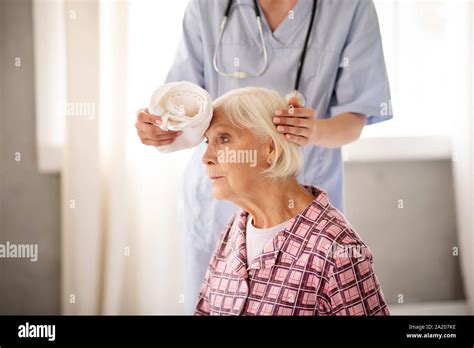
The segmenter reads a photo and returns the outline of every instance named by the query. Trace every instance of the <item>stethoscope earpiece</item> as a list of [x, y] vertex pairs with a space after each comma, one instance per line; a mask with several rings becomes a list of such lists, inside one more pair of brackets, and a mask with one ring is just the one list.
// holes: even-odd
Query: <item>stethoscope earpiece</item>
[[233, 73], [232, 72], [232, 77], [240, 79], [243, 79], [247, 77], [247, 73], [246, 73], [242, 71], [238, 71]]

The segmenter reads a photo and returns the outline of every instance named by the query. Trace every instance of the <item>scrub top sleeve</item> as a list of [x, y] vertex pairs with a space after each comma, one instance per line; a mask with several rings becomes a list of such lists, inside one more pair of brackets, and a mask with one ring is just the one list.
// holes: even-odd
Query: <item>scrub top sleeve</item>
[[171, 67], [166, 77], [166, 82], [187, 81], [194, 83], [204, 88], [204, 81], [203, 44], [201, 29], [199, 2], [196, 0], [191, 0], [188, 4], [184, 14], [182, 25], [182, 35]]
[[340, 57], [340, 64], [338, 70], [336, 82], [330, 105], [329, 112], [331, 117], [346, 112], [352, 112], [367, 115], [366, 125], [381, 122], [392, 118], [391, 99], [389, 84], [384, 57], [381, 36], [375, 7], [372, 1], [360, 1], [357, 6], [346, 42]]

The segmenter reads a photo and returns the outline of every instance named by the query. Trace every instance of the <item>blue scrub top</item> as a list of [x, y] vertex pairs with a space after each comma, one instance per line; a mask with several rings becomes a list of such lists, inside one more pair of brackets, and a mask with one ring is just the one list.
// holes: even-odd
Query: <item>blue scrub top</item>
[[[329, 118], [345, 112], [352, 112], [368, 115], [366, 125], [391, 119], [390, 92], [376, 10], [371, 0], [319, 0], [300, 81], [300, 88], [306, 99], [306, 106], [315, 109], [318, 118]], [[312, 0], [299, 0], [282, 23], [272, 33], [261, 9], [263, 30], [268, 56], [268, 68], [262, 76], [243, 79], [221, 76], [213, 68], [213, 57], [219, 33], [220, 24], [228, 1], [218, 0], [190, 0], [183, 18], [183, 34], [166, 82], [186, 80], [196, 83], [207, 90], [213, 99], [233, 89], [249, 86], [266, 87], [277, 91], [283, 96], [293, 90], [298, 64], [311, 16]], [[193, 312], [201, 284], [217, 240], [229, 219], [238, 207], [230, 202], [213, 199], [210, 183], [201, 160], [206, 148], [202, 143], [195, 150], [185, 170], [179, 202], [178, 225], [184, 241], [184, 254], [185, 282], [184, 299], [188, 314]], [[263, 63], [263, 52], [256, 23], [253, 0], [236, 0], [233, 4], [218, 54], [219, 67], [221, 71], [230, 72], [240, 70], [257, 74]], [[327, 191], [331, 203], [343, 213], [344, 209], [343, 192], [344, 188], [343, 165], [340, 148], [323, 148], [315, 146], [306, 146], [302, 148], [304, 156], [304, 166], [298, 179], [301, 184], [317, 185]]]

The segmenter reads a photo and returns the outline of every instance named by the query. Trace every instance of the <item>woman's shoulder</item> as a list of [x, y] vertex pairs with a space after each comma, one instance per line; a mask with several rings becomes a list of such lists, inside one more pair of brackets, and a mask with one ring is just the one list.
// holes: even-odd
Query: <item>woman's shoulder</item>
[[354, 228], [343, 214], [329, 202], [326, 191], [316, 186], [311, 186], [310, 191], [316, 197], [309, 210], [318, 213], [312, 217], [314, 221], [310, 230], [310, 234], [308, 239], [313, 241], [313, 249], [322, 250], [326, 249], [333, 252], [327, 255], [333, 257], [342, 250], [346, 250], [352, 247], [355, 251], [364, 249], [364, 253], [368, 255], [371, 254], [371, 251]]
[[216, 243], [213, 255], [225, 253], [226, 247], [231, 239], [235, 237], [236, 233], [245, 229], [245, 221], [244, 217], [248, 214], [240, 207], [234, 214], [232, 214], [221, 233]]

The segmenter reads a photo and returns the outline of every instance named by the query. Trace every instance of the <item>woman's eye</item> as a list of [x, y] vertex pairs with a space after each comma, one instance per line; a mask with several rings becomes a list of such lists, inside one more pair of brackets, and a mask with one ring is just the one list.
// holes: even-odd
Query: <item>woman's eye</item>
[[[227, 135], [220, 135], [218, 138], [219, 143], [221, 144], [228, 143], [229, 139], [229, 136]], [[204, 136], [204, 140], [205, 144], [209, 144], [209, 139], [205, 137]]]

